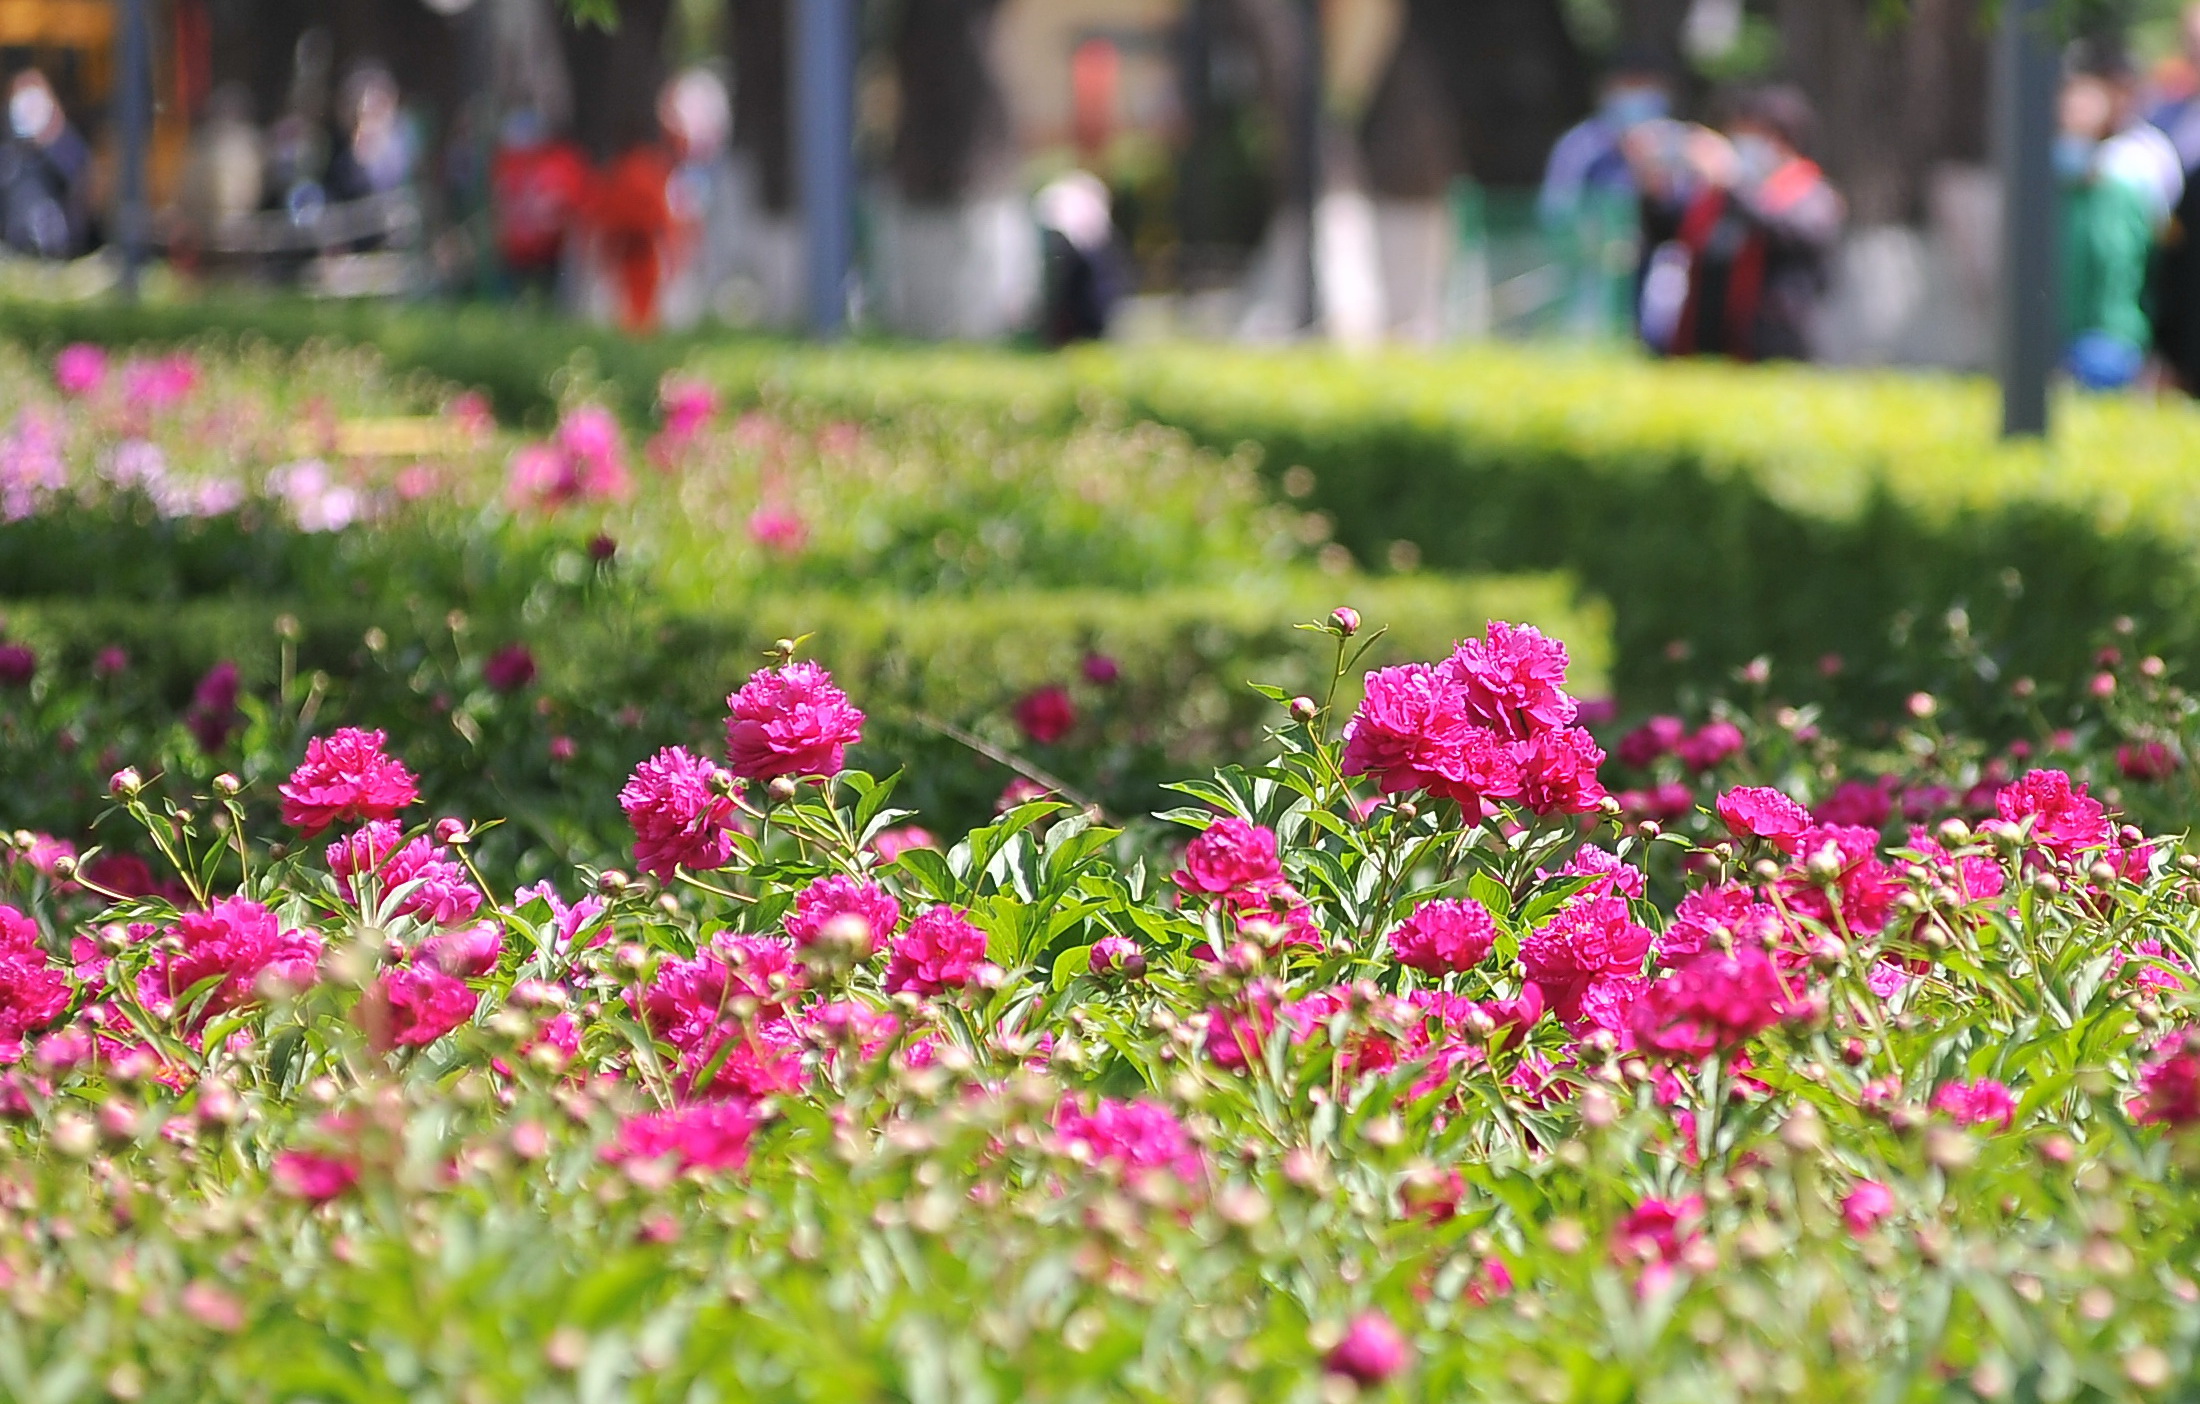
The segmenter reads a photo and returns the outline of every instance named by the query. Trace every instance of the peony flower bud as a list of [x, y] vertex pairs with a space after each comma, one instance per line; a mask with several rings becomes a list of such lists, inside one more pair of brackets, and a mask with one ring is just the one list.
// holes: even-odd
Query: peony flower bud
[[1346, 605], [1334, 610], [1330, 616], [1331, 625], [1340, 636], [1348, 638], [1356, 634], [1361, 625], [1361, 618], [1357, 610]]
[[116, 771], [110, 778], [109, 791], [118, 798], [127, 799], [135, 798], [143, 790], [144, 784], [141, 774], [133, 767], [126, 767]]

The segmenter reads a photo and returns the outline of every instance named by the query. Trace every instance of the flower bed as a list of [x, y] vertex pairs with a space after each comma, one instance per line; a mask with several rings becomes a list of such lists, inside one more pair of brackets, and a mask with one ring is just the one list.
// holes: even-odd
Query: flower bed
[[1807, 785], [1726, 786], [1715, 777], [1823, 759], [1800, 722], [1729, 717], [1630, 737], [1626, 766], [1697, 774], [1703, 803], [1660, 822], [1604, 786], [1562, 649], [1532, 629], [1493, 625], [1440, 658], [1362, 673], [1368, 625], [1340, 609], [1317, 631], [1334, 668], [1299, 695], [1271, 688], [1267, 758], [1184, 784], [1173, 835], [1119, 831], [1064, 803], [1035, 799], [951, 843], [911, 832], [896, 783], [847, 769], [871, 700], [784, 652], [736, 688], [706, 741], [656, 754], [624, 780], [630, 859], [514, 891], [472, 863], [496, 816], [422, 804], [408, 745], [373, 732], [325, 730], [288, 775], [218, 777], [188, 797], [119, 770], [102, 840], [137, 834], [161, 862], [133, 896], [96, 854], [19, 843], [0, 920], [0, 1215], [0, 1381], [17, 1397], [229, 1398], [1518, 1397], [2142, 1397], [2170, 1391], [2193, 1369], [2200, 1056], [2190, 1025], [2200, 856], [2121, 821], [2059, 767], [1924, 794], [1935, 768], [1982, 765], [1919, 704], [1898, 743], [1919, 826]]

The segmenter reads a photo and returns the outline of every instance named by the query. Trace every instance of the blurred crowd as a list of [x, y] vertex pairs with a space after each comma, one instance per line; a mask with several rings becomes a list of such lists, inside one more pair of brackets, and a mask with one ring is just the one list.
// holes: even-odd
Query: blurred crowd
[[[1568, 321], [1581, 329], [1624, 322], [1658, 355], [1723, 355], [1740, 360], [1807, 359], [1846, 217], [1843, 198], [1810, 157], [1815, 116], [1799, 90], [1781, 84], [1732, 95], [1716, 126], [1676, 119], [1672, 82], [1652, 65], [1621, 63], [1605, 80], [1596, 112], [1566, 133], [1551, 152], [1537, 207], [1545, 231], [1569, 251]], [[2053, 156], [2058, 192], [2058, 272], [2064, 369], [2074, 382], [2096, 390], [2150, 384], [2200, 391], [2200, 218], [2200, 3], [2183, 13], [2182, 51], [2143, 74], [2116, 44], [2075, 44], [2065, 60]]]

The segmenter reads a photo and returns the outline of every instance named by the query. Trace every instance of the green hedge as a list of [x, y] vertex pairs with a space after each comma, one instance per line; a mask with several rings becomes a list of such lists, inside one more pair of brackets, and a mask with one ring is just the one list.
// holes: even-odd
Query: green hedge
[[[1408, 541], [1427, 565], [1462, 572], [1566, 570], [1614, 604], [1617, 682], [1624, 695], [1660, 702], [1677, 686], [1719, 686], [1737, 664], [1767, 654], [1790, 694], [1821, 697], [1849, 716], [1881, 715], [1914, 686], [1984, 693], [2018, 672], [2062, 677], [2082, 668], [2109, 618], [2136, 615], [2141, 645], [2188, 656], [2200, 648], [2200, 415], [2186, 404], [2064, 398], [2051, 446], [1998, 444], [1991, 386], [1947, 377], [1679, 364], [1521, 348], [1367, 357], [1211, 348], [1098, 349], [1057, 357], [972, 349], [859, 346], [824, 351], [757, 339], [640, 343], [496, 312], [310, 308], [282, 302], [131, 311], [98, 307], [8, 309], [21, 335], [173, 338], [206, 327], [297, 341], [318, 334], [370, 340], [399, 363], [492, 386], [507, 405], [540, 409], [556, 376], [575, 367], [619, 386], [628, 406], [643, 404], [663, 367], [683, 357], [746, 399], [791, 399], [868, 418], [956, 404], [1042, 434], [1094, 419], [1151, 417], [1221, 449], [1257, 444], [1271, 476], [1310, 489], [1343, 544], [1374, 569]], [[1987, 669], [1948, 663], [1948, 617], [1958, 608], [1961, 631], [1986, 640]], [[1837, 679], [1819, 677], [1828, 654], [1844, 662]]]
[[[30, 693], [0, 691], [0, 826], [81, 835], [101, 806], [106, 777], [118, 764], [207, 778], [223, 767], [261, 776], [292, 764], [305, 732], [335, 721], [389, 729], [437, 810], [514, 814], [499, 860], [535, 874], [562, 860], [611, 858], [626, 840], [613, 800], [628, 769], [660, 745], [713, 741], [726, 699], [778, 638], [810, 635], [803, 652], [824, 661], [872, 717], [860, 763], [881, 774], [907, 765], [913, 775], [905, 795], [932, 825], [949, 829], [987, 816], [1012, 770], [973, 755], [954, 730], [1039, 767], [1124, 817], [1166, 805], [1163, 782], [1247, 754], [1277, 715], [1246, 683], [1314, 691], [1327, 681], [1334, 644], [1295, 627], [1347, 602], [1388, 633], [1369, 655], [1372, 663], [1436, 656], [1492, 618], [1532, 621], [1571, 645], [1576, 691], [1594, 697], [1609, 685], [1609, 619], [1561, 577], [1347, 582], [1303, 573], [1258, 588], [1014, 593], [965, 597], [770, 596], [709, 616], [579, 601], [547, 616], [448, 616], [442, 604], [349, 606], [335, 600], [199, 599], [156, 610], [122, 599], [0, 601], [5, 634], [39, 652], [40, 678]], [[222, 754], [204, 757], [178, 721], [198, 680], [219, 660], [237, 662], [252, 722]], [[1069, 687], [1081, 719], [1061, 743], [1035, 747], [1018, 734], [1010, 711], [1027, 691], [1051, 684]], [[511, 642], [527, 643], [541, 670], [533, 686], [502, 696], [484, 685], [482, 661]], [[122, 678], [95, 679], [94, 659], [112, 645], [132, 660]], [[1122, 676], [1105, 687], [1083, 678], [1087, 654], [1112, 658]], [[561, 736], [574, 744], [564, 760], [551, 747]]]

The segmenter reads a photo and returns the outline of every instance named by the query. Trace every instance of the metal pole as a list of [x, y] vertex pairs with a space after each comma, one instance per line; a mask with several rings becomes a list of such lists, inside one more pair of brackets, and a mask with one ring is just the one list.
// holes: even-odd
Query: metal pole
[[1321, 146], [1324, 75], [1321, 0], [1300, 0], [1303, 60], [1294, 132], [1299, 188], [1293, 192], [1293, 202], [1303, 219], [1304, 241], [1299, 277], [1299, 326], [1310, 334], [1317, 328], [1320, 316], [1316, 223], [1321, 187]]
[[140, 270], [145, 261], [150, 223], [147, 190], [147, 167], [154, 97], [148, 10], [149, 0], [120, 0], [119, 60], [116, 105], [119, 133], [119, 164], [117, 232], [122, 255], [121, 294], [133, 302], [138, 295]]
[[853, 259], [855, 186], [854, 99], [857, 37], [856, 0], [787, 0], [798, 12], [792, 28], [797, 175], [805, 231], [808, 322], [813, 335], [821, 339], [835, 339], [846, 331], [850, 272]]
[[2058, 193], [2052, 159], [2060, 66], [2053, 42], [2053, 0], [2003, 0], [2003, 18], [1996, 46], [1996, 156], [2004, 193], [1998, 347], [2004, 437], [2041, 437], [2049, 431], [2048, 382], [2059, 357], [2056, 245]]

